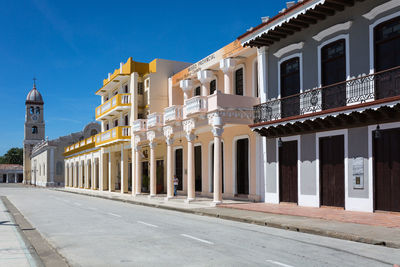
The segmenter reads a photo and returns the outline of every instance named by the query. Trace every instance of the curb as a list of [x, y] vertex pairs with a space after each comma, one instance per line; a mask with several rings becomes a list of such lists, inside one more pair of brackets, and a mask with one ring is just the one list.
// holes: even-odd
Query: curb
[[[327, 230], [319, 228], [303, 227], [299, 227], [294, 224], [285, 224], [270, 222], [263, 220], [257, 220], [226, 215], [221, 214], [217, 211], [216, 213], [208, 212], [200, 209], [204, 209], [206, 208], [186, 209], [161, 205], [160, 204], [146, 203], [133, 200], [127, 200], [116, 198], [112, 196], [93, 195], [85, 192], [75, 192], [62, 189], [52, 189], [52, 190], [75, 194], [88, 196], [133, 204], [143, 206], [175, 211], [198, 215], [205, 216], [227, 220], [246, 223], [292, 231], [316, 235], [363, 243], [388, 247], [393, 248], [400, 248], [400, 243], [392, 242], [383, 240], [368, 238], [352, 234]], [[218, 209], [234, 209], [232, 208], [222, 208], [215, 207]]]

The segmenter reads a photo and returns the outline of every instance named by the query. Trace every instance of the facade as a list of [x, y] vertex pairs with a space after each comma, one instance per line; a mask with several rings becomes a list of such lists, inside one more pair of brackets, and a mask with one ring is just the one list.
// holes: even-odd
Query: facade
[[33, 147], [32, 153], [30, 158], [32, 174], [31, 184], [39, 186], [64, 186], [64, 147], [75, 143], [95, 135], [101, 131], [101, 127], [99, 123], [95, 122], [88, 123], [83, 130], [66, 136], [63, 136], [53, 140], [43, 140]]
[[18, 164], [0, 164], [0, 183], [21, 183], [23, 179], [23, 166]]
[[[132, 150], [132, 143], [131, 126], [135, 120], [143, 120], [144, 125], [149, 114], [160, 112], [167, 106], [168, 93], [168, 77], [186, 67], [188, 63], [160, 59], [156, 59], [149, 63], [134, 62], [130, 57], [125, 64], [121, 63], [120, 68], [109, 74], [107, 79], [103, 80], [103, 86], [95, 93], [101, 97], [101, 105], [95, 109], [96, 120], [101, 122], [101, 133], [65, 148], [65, 166], [66, 170], [65, 185], [69, 187], [89, 188], [104, 191], [115, 191], [123, 193], [132, 192], [136, 193], [132, 160], [135, 154]], [[156, 151], [156, 158], [163, 160], [165, 151], [160, 146]], [[149, 190], [149, 181], [144, 178], [143, 189], [140, 185], [140, 192], [145, 192]], [[163, 168], [159, 167], [158, 171], [161, 175], [165, 174]], [[159, 188], [160, 192], [165, 189]]]
[[400, 65], [400, 2], [393, 0], [356, 1], [304, 0], [239, 37], [242, 44], [247, 47], [257, 47], [259, 81], [261, 104], [254, 107], [255, 117], [251, 129], [263, 137], [263, 171], [265, 179], [265, 202], [272, 203], [289, 202], [311, 207], [332, 206], [355, 211], [400, 211], [400, 89], [399, 85]]
[[[242, 47], [238, 41], [234, 41], [221, 49], [174, 75], [168, 79], [168, 106], [157, 112], [150, 114], [146, 120], [135, 120], [133, 124], [136, 174], [135, 178], [138, 183], [149, 173], [150, 179], [150, 196], [158, 193], [157, 187], [166, 187], [167, 199], [173, 197], [173, 176], [179, 179], [178, 193], [185, 195], [188, 201], [193, 201], [198, 196], [206, 196], [213, 197], [215, 203], [220, 203], [223, 198], [239, 198], [260, 201], [260, 195], [257, 191], [258, 183], [256, 156], [258, 152], [258, 136], [249, 130], [248, 124], [252, 122], [252, 106], [259, 103], [258, 97], [257, 78], [254, 74], [257, 67], [256, 49]], [[156, 148], [166, 151], [166, 181], [159, 178], [158, 165], [162, 164], [157, 158]], [[148, 164], [142, 159], [142, 155], [148, 155], [150, 159]], [[149, 152], [141, 153], [148, 148]]]

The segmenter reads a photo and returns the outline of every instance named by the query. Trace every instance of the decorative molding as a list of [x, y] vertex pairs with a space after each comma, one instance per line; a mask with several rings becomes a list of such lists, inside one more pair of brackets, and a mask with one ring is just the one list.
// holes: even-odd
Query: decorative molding
[[212, 130], [213, 136], [216, 137], [221, 137], [224, 131], [223, 127], [213, 127]]
[[220, 68], [223, 72], [224, 74], [230, 72], [235, 68], [236, 64], [236, 60], [232, 58], [225, 58], [220, 60]]
[[278, 58], [279, 58], [285, 54], [296, 50], [302, 49], [304, 46], [304, 42], [298, 42], [300, 43], [292, 44], [282, 48], [275, 53], [273, 55]]
[[163, 131], [164, 135], [166, 138], [167, 139], [168, 139], [172, 138], [173, 134], [173, 127], [171, 126], [164, 126]]
[[186, 133], [187, 134], [193, 133], [192, 132], [195, 128], [195, 121], [194, 119], [190, 119], [183, 122], [183, 129]]
[[184, 79], [186, 80], [181, 80], [180, 82], [180, 86], [183, 91], [188, 92], [186, 91], [191, 91], [193, 87], [193, 81], [189, 79]]
[[205, 84], [209, 82], [216, 77], [215, 76], [213, 72], [214, 71], [208, 70], [201, 70], [197, 72], [197, 77], [201, 84]]
[[348, 21], [348, 22], [337, 24], [324, 30], [320, 32], [316, 35], [312, 37], [315, 40], [319, 42], [328, 36], [337, 32], [342, 31], [349, 30], [352, 25], [353, 22], [352, 21]]
[[156, 136], [156, 135], [155, 131], [148, 131], [147, 134], [147, 140], [150, 140], [148, 141], [153, 142]]
[[388, 2], [387, 2], [376, 7], [372, 9], [367, 13], [363, 15], [362, 16], [367, 19], [370, 20], [374, 19], [377, 16], [385, 12], [393, 9], [400, 6], [400, 0], [393, 0]]

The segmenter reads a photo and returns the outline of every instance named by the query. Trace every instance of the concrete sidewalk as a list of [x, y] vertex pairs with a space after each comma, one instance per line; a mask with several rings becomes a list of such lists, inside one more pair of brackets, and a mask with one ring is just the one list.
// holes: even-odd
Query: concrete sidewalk
[[41, 266], [40, 262], [35, 259], [35, 252], [33, 248], [25, 241], [23, 236], [19, 230], [18, 225], [14, 221], [9, 211], [4, 204], [0, 197], [0, 266]]
[[[126, 202], [134, 204], [166, 209], [231, 220], [296, 231], [337, 238], [359, 242], [396, 248], [400, 248], [400, 228], [358, 223], [349, 221], [343, 221], [331, 219], [326, 219], [316, 216], [312, 217], [289, 214], [273, 213], [264, 210], [262, 211], [252, 208], [252, 205], [265, 204], [263, 203], [251, 203], [240, 201], [226, 200], [223, 205], [212, 207], [212, 199], [206, 198], [199, 198], [189, 204], [185, 202], [185, 196], [179, 196], [167, 202], [162, 195], [151, 198], [145, 195], [141, 195], [134, 197], [130, 194], [122, 194], [114, 192], [102, 192], [94, 190], [90, 190], [73, 188], [66, 188], [64, 189], [54, 189], [66, 192], [81, 194]], [[364, 216], [369, 214], [363, 214]]]

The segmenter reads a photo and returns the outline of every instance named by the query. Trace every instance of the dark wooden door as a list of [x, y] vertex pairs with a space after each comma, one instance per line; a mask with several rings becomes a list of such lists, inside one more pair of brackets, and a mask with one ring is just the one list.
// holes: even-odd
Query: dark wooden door
[[297, 141], [291, 141], [289, 142], [283, 142], [281, 147], [279, 149], [279, 172], [280, 202], [290, 202], [297, 203], [298, 199], [298, 146]]
[[374, 138], [374, 180], [375, 208], [376, 210], [395, 211], [400, 212], [400, 128], [395, 128], [397, 129], [383, 130], [382, 129], [380, 138]]
[[323, 109], [330, 109], [332, 108], [346, 106], [346, 84], [344, 83], [338, 85], [337, 83], [342, 82], [346, 80], [346, 51], [345, 40], [341, 39], [325, 46], [321, 49], [321, 79], [323, 88], [322, 89], [322, 101]]
[[345, 197], [344, 186], [344, 135], [338, 135], [337, 136], [325, 137], [319, 139], [320, 167], [320, 199], [321, 205], [327, 206], [344, 207], [344, 201]]
[[202, 191], [202, 159], [201, 146], [195, 146], [194, 152], [195, 154], [195, 191], [200, 192]]
[[164, 161], [162, 160], [157, 160], [156, 163], [156, 193], [159, 194], [164, 192]]
[[236, 174], [237, 194], [249, 194], [249, 169], [248, 160], [249, 162], [248, 155], [248, 139], [246, 138], [244, 139], [237, 140], [236, 147], [237, 148], [236, 153]]
[[183, 149], [176, 149], [175, 152], [175, 174], [177, 177], [179, 181], [178, 185], [177, 190], [183, 190]]

